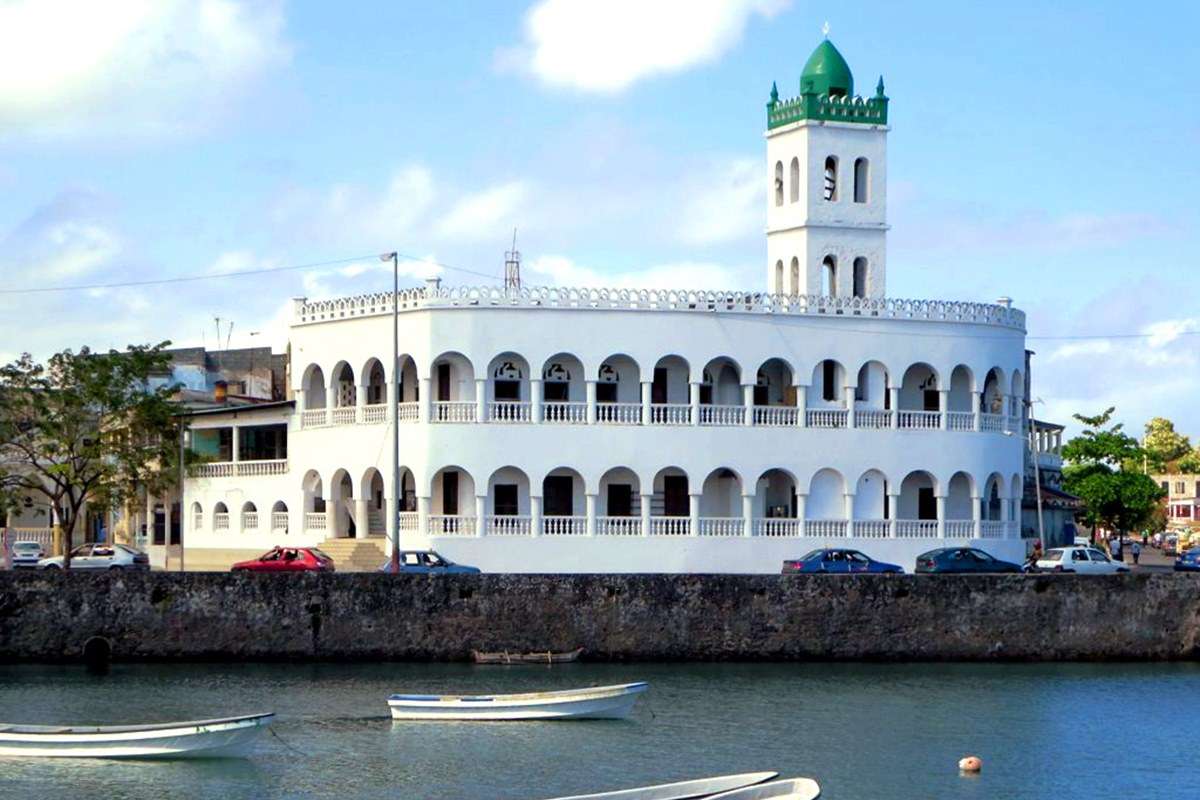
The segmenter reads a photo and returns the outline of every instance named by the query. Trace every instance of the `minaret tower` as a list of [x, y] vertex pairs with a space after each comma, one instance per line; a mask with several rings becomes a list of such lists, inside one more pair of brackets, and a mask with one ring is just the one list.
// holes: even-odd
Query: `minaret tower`
[[768, 212], [767, 217], [768, 291], [774, 294], [880, 298], [885, 295], [886, 261], [886, 146], [888, 102], [881, 77], [872, 98], [855, 97], [852, 74], [846, 61], [827, 38], [813, 52], [801, 73], [799, 97], [781, 100], [774, 84], [767, 107]]

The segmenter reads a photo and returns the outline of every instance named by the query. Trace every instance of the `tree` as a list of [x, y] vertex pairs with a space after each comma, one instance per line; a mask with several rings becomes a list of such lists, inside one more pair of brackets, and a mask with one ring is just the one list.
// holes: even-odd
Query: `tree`
[[1063, 456], [1069, 462], [1063, 472], [1065, 490], [1081, 498], [1084, 504], [1083, 521], [1090, 527], [1102, 526], [1123, 533], [1145, 526], [1150, 522], [1163, 496], [1161, 488], [1150, 478], [1139, 471], [1145, 453], [1136, 440], [1124, 432], [1121, 424], [1110, 424], [1115, 408], [1110, 407], [1096, 416], [1073, 415], [1086, 427], [1080, 435], [1070, 440], [1063, 448]]
[[1179, 460], [1193, 453], [1188, 437], [1177, 432], [1172, 421], [1156, 416], [1146, 423], [1143, 443], [1147, 465], [1151, 471], [1160, 473], [1176, 469]]
[[1176, 468], [1178, 472], [1186, 474], [1196, 474], [1200, 473], [1200, 448], [1190, 452], [1179, 459], [1176, 464]]
[[42, 366], [28, 354], [0, 369], [0, 495], [0, 505], [9, 504], [20, 494], [44, 496], [69, 543], [63, 566], [69, 566], [70, 542], [85, 502], [112, 509], [143, 485], [159, 491], [174, 483], [178, 462], [178, 420], [174, 417], [175, 407], [169, 399], [176, 386], [150, 387], [150, 376], [168, 371], [170, 356], [163, 351], [168, 342], [153, 346], [131, 346], [124, 352], [93, 353], [85, 347], [78, 354], [68, 350], [55, 354]]

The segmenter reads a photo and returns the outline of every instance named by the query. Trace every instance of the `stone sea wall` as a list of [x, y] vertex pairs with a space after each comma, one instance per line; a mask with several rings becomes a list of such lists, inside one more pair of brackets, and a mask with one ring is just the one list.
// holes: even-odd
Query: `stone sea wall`
[[528, 575], [394, 576], [358, 574], [272, 576], [205, 573], [107, 574], [0, 573], [0, 661], [72, 661], [80, 658], [89, 639], [117, 660], [207, 659], [250, 660], [456, 660], [469, 658], [469, 650], [565, 650], [583, 646], [589, 659], [668, 660], [1042, 660], [1193, 659], [1200, 657], [1200, 576], [1165, 574], [1111, 576], [878, 576]]

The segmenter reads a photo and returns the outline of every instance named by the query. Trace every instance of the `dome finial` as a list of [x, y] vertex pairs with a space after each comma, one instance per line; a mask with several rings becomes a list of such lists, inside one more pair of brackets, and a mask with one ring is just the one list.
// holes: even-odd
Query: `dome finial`
[[831, 29], [830, 23], [826, 20], [822, 27], [822, 33], [824, 38], [828, 40]]

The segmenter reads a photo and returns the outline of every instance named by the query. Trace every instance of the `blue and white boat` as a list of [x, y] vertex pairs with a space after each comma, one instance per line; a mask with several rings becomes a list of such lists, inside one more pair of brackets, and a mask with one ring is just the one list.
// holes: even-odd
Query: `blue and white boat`
[[757, 772], [713, 777], [599, 793], [558, 798], [554, 800], [697, 800], [701, 798], [708, 798], [716, 794], [759, 785], [776, 778], [779, 774], [775, 772]]
[[0, 757], [132, 758], [141, 759], [211, 758], [245, 756], [254, 742], [274, 717], [271, 712], [237, 717], [194, 721], [131, 725], [103, 726], [59, 726], [0, 724]]
[[647, 690], [648, 684], [644, 682], [566, 690], [516, 694], [466, 695], [394, 694], [387, 699], [394, 720], [482, 720], [489, 721], [512, 720], [605, 719], [622, 719], [628, 717], [639, 695]]

